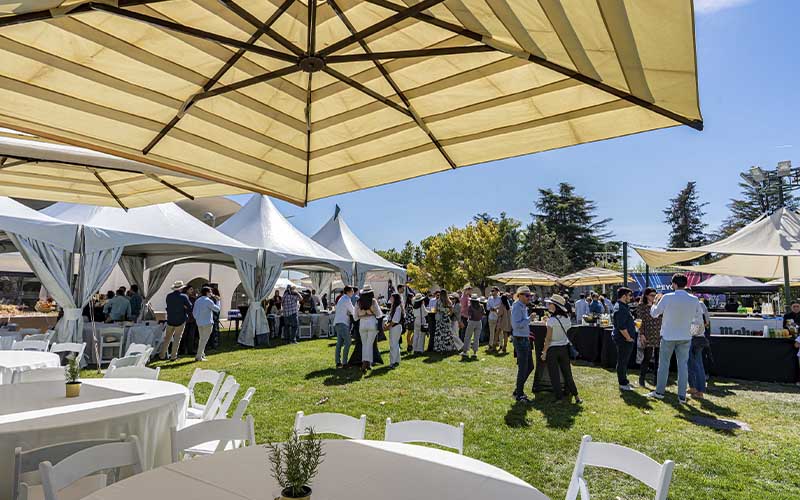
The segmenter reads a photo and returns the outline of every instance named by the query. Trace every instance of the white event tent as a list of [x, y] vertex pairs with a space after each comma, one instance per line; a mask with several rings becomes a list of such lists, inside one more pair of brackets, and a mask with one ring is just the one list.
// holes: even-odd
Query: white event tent
[[[96, 233], [111, 238], [105, 245], [115, 245], [119, 252], [110, 267], [115, 266], [117, 259], [127, 280], [132, 284], [138, 284], [146, 301], [150, 300], [163, 283], [172, 267], [187, 258], [204, 261], [235, 265], [249, 299], [254, 300], [250, 294], [258, 275], [279, 274], [282, 257], [262, 249], [248, 246], [223, 234], [191, 216], [173, 203], [168, 203], [136, 208], [127, 211], [117, 208], [58, 203], [42, 210], [46, 214], [61, 220], [79, 224], [85, 229], [92, 228]], [[84, 237], [88, 249], [105, 248], [103, 243], [94, 236]], [[86, 300], [104, 281], [105, 277], [86, 291]], [[143, 279], [145, 270], [149, 271], [148, 280]]]
[[[338, 205], [333, 216], [312, 238], [315, 241], [348, 260], [350, 264], [349, 268], [342, 271], [342, 281], [347, 284], [353, 284], [359, 288], [364, 285], [367, 273], [373, 271], [387, 271], [396, 275], [398, 281], [405, 279], [406, 272], [403, 268], [391, 263], [374, 252], [355, 235], [341, 216]], [[312, 281], [316, 287], [315, 275], [311, 274]], [[324, 278], [333, 280], [333, 276]]]
[[[269, 198], [263, 195], [254, 195], [240, 210], [218, 227], [220, 232], [236, 240], [253, 247], [266, 250], [281, 257], [283, 261], [283, 267], [301, 269], [312, 276], [325, 274], [333, 276], [336, 271], [346, 271], [350, 265], [348, 261], [317, 243], [297, 229], [281, 214]], [[273, 289], [282, 269], [278, 266], [272, 272], [261, 275], [254, 275], [248, 284], [243, 278], [242, 284], [251, 301], [239, 337], [239, 343], [252, 346], [256, 334], [269, 332], [267, 319], [261, 303]], [[319, 290], [323, 289], [322, 283], [315, 283], [315, 289]]]

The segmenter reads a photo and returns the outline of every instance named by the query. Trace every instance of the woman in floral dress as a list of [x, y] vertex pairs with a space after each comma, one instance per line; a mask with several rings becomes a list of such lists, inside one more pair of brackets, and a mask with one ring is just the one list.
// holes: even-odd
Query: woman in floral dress
[[651, 359], [654, 364], [653, 376], [654, 380], [653, 385], [656, 385], [655, 379], [658, 367], [660, 336], [662, 317], [653, 318], [649, 312], [656, 296], [656, 290], [652, 288], [646, 288], [636, 312], [636, 317], [642, 321], [639, 334], [644, 336], [645, 341], [644, 354], [640, 369], [639, 385], [644, 388], [646, 382], [645, 378], [649, 370]]
[[452, 334], [451, 330], [452, 304], [445, 290], [441, 290], [439, 294], [439, 299], [436, 306], [436, 327], [434, 335], [434, 352], [453, 352], [457, 350]]

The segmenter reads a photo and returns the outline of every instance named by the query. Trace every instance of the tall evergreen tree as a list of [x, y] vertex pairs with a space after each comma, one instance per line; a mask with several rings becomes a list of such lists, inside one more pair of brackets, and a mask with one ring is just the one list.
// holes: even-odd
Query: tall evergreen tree
[[[742, 193], [739, 198], [732, 198], [728, 206], [730, 214], [722, 223], [714, 238], [719, 239], [729, 236], [770, 210], [773, 210], [779, 206], [779, 196], [774, 192], [766, 196], [762, 196], [757, 189], [745, 181], [738, 183]], [[798, 202], [791, 192], [784, 191], [784, 204], [793, 210], [797, 210]]]
[[703, 208], [708, 204], [699, 202], [699, 196], [695, 181], [690, 181], [674, 198], [670, 199], [670, 204], [663, 212], [665, 216], [664, 222], [670, 225], [669, 247], [678, 248], [683, 248], [699, 246], [707, 241], [705, 230], [706, 224], [701, 220], [705, 214]]
[[567, 253], [556, 234], [547, 227], [542, 220], [536, 220], [527, 225], [523, 233], [516, 267], [524, 267], [547, 272], [560, 276], [567, 274], [571, 269], [571, 262]]
[[605, 230], [611, 219], [598, 219], [595, 213], [596, 209], [596, 203], [576, 194], [573, 186], [567, 183], [560, 183], [558, 193], [548, 189], [539, 189], [539, 199], [535, 204], [539, 214], [531, 214], [534, 219], [540, 221], [550, 232], [556, 236], [561, 246], [565, 250], [570, 262], [568, 271], [573, 271], [590, 266], [595, 260], [594, 254], [603, 250], [604, 240], [613, 235]]

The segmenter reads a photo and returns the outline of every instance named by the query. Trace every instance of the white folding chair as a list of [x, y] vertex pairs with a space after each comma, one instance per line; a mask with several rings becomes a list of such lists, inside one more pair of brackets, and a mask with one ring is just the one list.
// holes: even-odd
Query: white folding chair
[[238, 392], [240, 386], [232, 375], [228, 375], [207, 412], [205, 419], [208, 420], [219, 418], [227, 418], [227, 413], [231, 405], [233, 400]]
[[584, 435], [582, 440], [575, 466], [565, 500], [576, 500], [579, 492], [581, 500], [590, 500], [589, 490], [583, 475], [585, 466], [596, 466], [615, 470], [628, 474], [656, 491], [655, 500], [666, 500], [674, 466], [674, 462], [670, 460], [660, 464], [643, 453], [623, 446], [610, 443], [594, 443], [590, 435]]
[[[189, 382], [188, 387], [190, 394], [190, 402], [187, 411], [187, 417], [205, 419], [206, 412], [214, 401], [220, 389], [225, 377], [225, 372], [218, 372], [213, 370], [196, 368]], [[205, 403], [198, 403], [196, 399], [194, 391], [195, 387], [199, 383], [208, 383], [212, 385], [212, 389]]]
[[52, 330], [47, 330], [45, 333], [46, 338], [44, 339], [49, 342], [47, 343], [52, 343], [54, 338], [55, 338], [55, 330], [50, 329]]
[[80, 343], [66, 342], [64, 343], [53, 343], [50, 347], [50, 352], [54, 353], [58, 353], [67, 352], [75, 353], [75, 357], [79, 363], [83, 359], [84, 351], [86, 346], [86, 342]]
[[461, 454], [463, 454], [463, 448], [464, 424], [460, 422], [459, 426], [453, 426], [439, 422], [420, 420], [415, 420], [393, 423], [389, 417], [386, 421], [385, 437], [385, 441], [407, 443], [427, 443], [434, 444], [455, 449]]
[[249, 447], [255, 445], [254, 421], [252, 415], [248, 415], [244, 420], [238, 419], [220, 419], [204, 421], [179, 430], [175, 427], [171, 427], [172, 457], [173, 462], [178, 462], [182, 456], [208, 455], [228, 449], [237, 448], [246, 441]]
[[73, 483], [79, 479], [107, 469], [117, 469], [128, 466], [132, 467], [134, 474], [142, 473], [142, 462], [138, 438], [132, 435], [124, 441], [93, 446], [74, 453], [54, 465], [49, 461], [44, 461], [39, 464], [39, 468], [45, 500], [59, 500], [59, 491]]
[[61, 367], [49, 367], [47, 368], [40, 368], [29, 370], [15, 370], [12, 375], [11, 383], [26, 383], [48, 381], [65, 381], [65, 370]]
[[301, 339], [311, 339], [313, 335], [312, 330], [312, 317], [309, 315], [302, 315], [298, 317], [299, 326], [298, 327], [298, 337]]
[[149, 362], [152, 356], [154, 349], [153, 347], [149, 347], [140, 355], [140, 359], [139, 366], [145, 367]]
[[48, 349], [48, 342], [43, 340], [23, 340], [19, 341], [14, 341], [12, 344], [12, 350], [27, 351], [37, 351], [46, 352]]
[[151, 380], [158, 380], [160, 371], [160, 367], [154, 369], [140, 366], [127, 366], [118, 368], [108, 369], [105, 373], [104, 378], [137, 378]]
[[112, 359], [108, 366], [107, 371], [109, 371], [118, 368], [126, 367], [141, 366], [141, 355], [134, 355], [120, 358], [116, 358]]
[[321, 413], [309, 415], [305, 415], [303, 411], [298, 411], [296, 415], [294, 426], [295, 431], [300, 435], [306, 435], [308, 432], [308, 428], [312, 428], [316, 434], [334, 434], [352, 439], [364, 439], [366, 426], [366, 415], [356, 418], [346, 415], [338, 413]]
[[145, 344], [135, 343], [130, 344], [125, 352], [125, 356], [129, 356], [134, 355], [141, 354], [145, 353], [148, 349], [152, 349], [149, 345]]
[[[59, 463], [65, 458], [81, 450], [103, 444], [120, 442], [120, 440], [86, 440], [54, 444], [24, 451], [20, 446], [14, 449], [14, 475], [12, 485], [12, 500], [28, 500], [44, 498], [39, 471], [39, 463], [46, 461], [53, 463]], [[62, 490], [62, 496], [69, 498], [81, 498], [106, 485], [107, 477], [103, 473], [86, 477], [79, 480]]]
[[244, 395], [237, 404], [237, 406], [231, 418], [236, 419], [242, 419], [246, 410], [248, 407], [253, 395], [257, 390], [253, 387], [249, 387]]
[[121, 356], [124, 342], [124, 328], [117, 326], [111, 326], [99, 329], [97, 333], [99, 338], [98, 352], [100, 353], [100, 359], [97, 364], [108, 363], [112, 359]]

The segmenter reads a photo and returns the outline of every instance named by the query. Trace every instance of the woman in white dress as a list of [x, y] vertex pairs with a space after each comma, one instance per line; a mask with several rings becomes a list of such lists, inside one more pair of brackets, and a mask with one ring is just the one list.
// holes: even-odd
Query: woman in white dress
[[382, 317], [382, 312], [378, 303], [374, 296], [374, 291], [370, 285], [367, 285], [361, 290], [356, 310], [359, 321], [359, 330], [362, 346], [362, 371], [366, 371], [371, 368], [373, 360], [373, 346], [378, 333], [378, 318]]
[[399, 366], [401, 357], [400, 344], [404, 326], [404, 310], [400, 294], [394, 293], [390, 298], [390, 312], [387, 326], [389, 331], [390, 357], [390, 368], [395, 368]]

